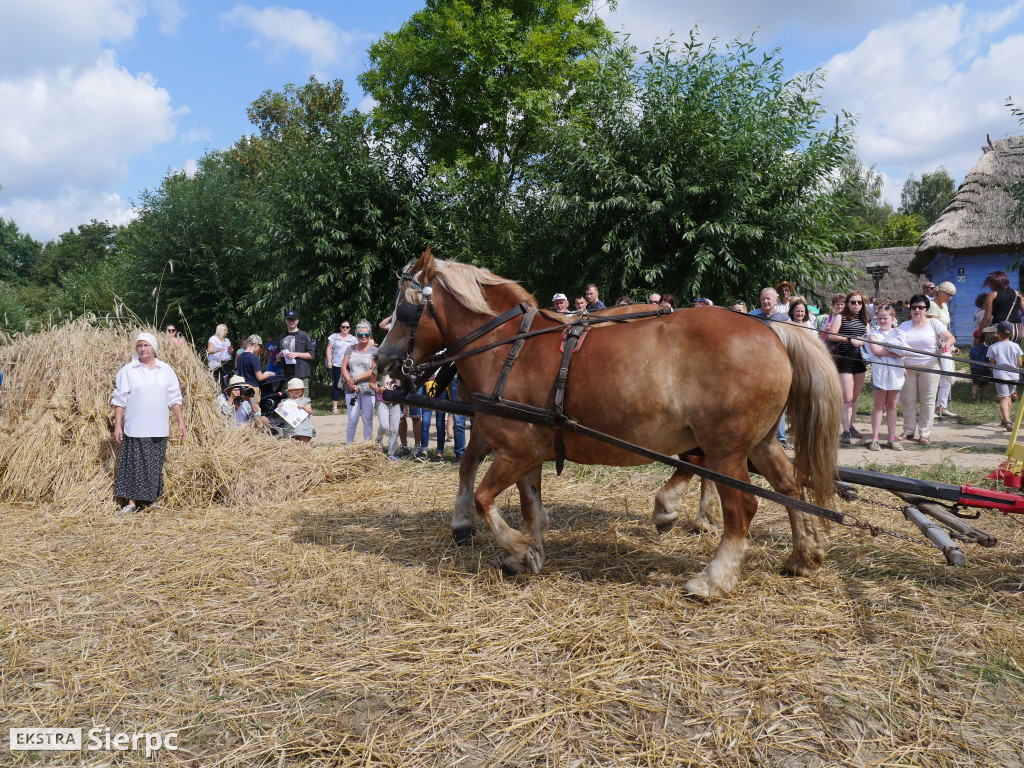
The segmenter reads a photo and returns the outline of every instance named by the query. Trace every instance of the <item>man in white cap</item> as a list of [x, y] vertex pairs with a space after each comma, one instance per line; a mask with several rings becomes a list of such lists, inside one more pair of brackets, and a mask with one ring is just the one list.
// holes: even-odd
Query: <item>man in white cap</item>
[[553, 297], [553, 311], [564, 314], [568, 313], [568, 301], [567, 296], [563, 293], [556, 293]]
[[114, 439], [120, 446], [114, 492], [115, 497], [126, 501], [121, 514], [133, 514], [141, 503], [152, 503], [164, 493], [162, 472], [169, 433], [167, 410], [172, 409], [178, 423], [178, 437], [183, 440], [186, 430], [181, 406], [182, 398], [178, 377], [168, 364], [156, 358], [158, 343], [153, 333], [141, 332], [137, 336], [133, 360], [118, 371], [111, 403], [114, 407]]

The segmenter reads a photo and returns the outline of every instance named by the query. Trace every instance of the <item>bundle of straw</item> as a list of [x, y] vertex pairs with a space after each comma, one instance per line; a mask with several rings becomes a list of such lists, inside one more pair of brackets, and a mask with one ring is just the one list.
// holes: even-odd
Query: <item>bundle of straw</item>
[[[96, 511], [113, 503], [113, 484], [118, 448], [113, 438], [113, 410], [110, 400], [118, 368], [130, 361], [138, 328], [115, 327], [88, 316], [44, 332], [10, 339], [0, 349], [0, 367], [5, 379], [0, 391], [0, 501], [50, 503], [67, 512]], [[379, 464], [381, 457], [365, 447], [353, 450], [342, 446], [310, 446], [231, 426], [216, 408], [218, 389], [203, 360], [190, 345], [175, 345], [168, 336], [148, 327], [160, 341], [158, 356], [175, 370], [181, 386], [187, 434], [183, 442], [171, 437], [165, 468], [165, 494], [159, 503], [173, 509], [217, 505], [252, 505], [301, 496], [322, 483], [338, 481]]]

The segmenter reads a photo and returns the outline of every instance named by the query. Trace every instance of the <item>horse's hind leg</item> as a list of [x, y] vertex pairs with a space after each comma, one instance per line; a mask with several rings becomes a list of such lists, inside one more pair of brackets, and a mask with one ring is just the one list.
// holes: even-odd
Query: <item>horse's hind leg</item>
[[[498, 451], [474, 494], [476, 510], [489, 526], [498, 545], [508, 553], [502, 560], [502, 570], [509, 574], [518, 574], [528, 569], [537, 574], [544, 563], [542, 534], [546, 524], [546, 515], [540, 502], [540, 462], [528, 457], [521, 457]], [[536, 480], [529, 485], [528, 503], [523, 506], [524, 524], [530, 528], [529, 532], [513, 530], [505, 521], [494, 503], [498, 495], [520, 479], [529, 482], [531, 478]]]
[[[824, 523], [818, 517], [786, 507], [792, 531], [793, 551], [783, 565], [783, 571], [804, 577], [816, 570], [824, 561], [828, 544], [828, 537]], [[803, 498], [803, 493], [798, 481], [794, 465], [779, 444], [774, 439], [758, 445], [751, 457], [758, 470], [777, 492], [796, 498]]]
[[[694, 475], [678, 469], [669, 479], [656, 496], [653, 517], [653, 521], [659, 533], [665, 533], [675, 525], [681, 512], [683, 498], [688, 489]], [[687, 526], [688, 530], [696, 532], [707, 532], [715, 530], [722, 525], [721, 502], [714, 483], [702, 478], [699, 514]], [[680, 458], [700, 466], [705, 466], [704, 457], [685, 454], [680, 454]]]
[[474, 499], [474, 487], [478, 469], [482, 461], [490, 451], [490, 448], [479, 434], [479, 430], [473, 430], [459, 465], [459, 483], [451, 525], [453, 538], [456, 544], [463, 544], [469, 541], [475, 531], [476, 509]]
[[[757, 500], [752, 495], [727, 486], [718, 487], [722, 507], [724, 528], [722, 539], [712, 559], [704, 570], [686, 582], [685, 588], [691, 593], [705, 597], [723, 597], [729, 594], [738, 582], [746, 552], [748, 528], [757, 508]], [[712, 468], [743, 481], [749, 482], [745, 456], [717, 463]]]
[[696, 532], [708, 532], [716, 530], [723, 525], [723, 517], [721, 501], [716, 484], [712, 481], [702, 478], [701, 483], [701, 495], [698, 516], [689, 524], [689, 529]]
[[523, 530], [531, 536], [532, 544], [524, 554], [526, 567], [533, 573], [539, 573], [543, 567], [545, 558], [543, 538], [549, 523], [549, 518], [541, 500], [541, 464], [537, 466], [517, 482], [523, 519]]
[[683, 498], [689, 488], [693, 475], [678, 469], [668, 480], [655, 496], [654, 510], [652, 515], [653, 521], [658, 533], [664, 534], [670, 530], [676, 523], [680, 514]]

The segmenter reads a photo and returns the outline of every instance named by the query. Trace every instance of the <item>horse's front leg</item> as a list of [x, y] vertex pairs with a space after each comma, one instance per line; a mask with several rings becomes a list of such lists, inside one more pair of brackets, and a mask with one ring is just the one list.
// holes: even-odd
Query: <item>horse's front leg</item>
[[474, 487], [479, 466], [491, 449], [479, 434], [479, 430], [473, 429], [459, 465], [459, 484], [451, 524], [453, 540], [460, 545], [468, 542], [474, 533], [476, 518], [476, 509], [474, 499]]
[[[501, 568], [506, 574], [515, 575], [528, 570], [537, 574], [543, 565], [543, 532], [547, 524], [547, 517], [540, 502], [540, 461], [532, 457], [517, 456], [498, 450], [474, 495], [476, 510], [489, 526], [499, 547], [509, 553], [502, 559]], [[516, 531], [508, 525], [495, 505], [495, 500], [502, 492], [520, 479], [528, 483], [527, 503], [523, 505], [524, 530]]]

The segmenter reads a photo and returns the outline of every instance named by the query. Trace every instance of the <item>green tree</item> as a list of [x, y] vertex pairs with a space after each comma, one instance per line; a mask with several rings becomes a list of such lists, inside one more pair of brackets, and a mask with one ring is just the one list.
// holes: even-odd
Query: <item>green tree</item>
[[899, 213], [909, 215], [918, 215], [924, 223], [925, 229], [934, 222], [953, 198], [956, 191], [956, 183], [943, 166], [930, 173], [923, 173], [919, 181], [914, 175], [909, 176], [902, 188]]
[[506, 191], [520, 176], [524, 164], [543, 147], [544, 129], [553, 123], [579, 114], [579, 89], [593, 78], [597, 64], [590, 55], [611, 40], [611, 34], [592, 10], [592, 0], [427, 0], [426, 7], [412, 16], [397, 32], [389, 33], [369, 47], [369, 68], [358, 77], [361, 85], [377, 102], [371, 115], [375, 132], [410, 152], [426, 168], [435, 163], [451, 169], [462, 165], [495, 175]]
[[21, 233], [18, 226], [13, 219], [0, 219], [0, 280], [12, 283], [23, 284], [29, 281], [30, 271], [41, 255], [43, 246], [26, 233]]
[[263, 94], [249, 113], [262, 132], [240, 144], [235, 153], [250, 175], [247, 182], [252, 209], [247, 233], [253, 244], [254, 287], [246, 298], [245, 312], [252, 318], [280, 317], [284, 308], [297, 308], [303, 316], [302, 327], [315, 336], [332, 332], [340, 316], [377, 318], [387, 310], [396, 269], [422, 250], [423, 219], [406, 168], [373, 150], [362, 114], [348, 111], [341, 82], [323, 83], [313, 80], [301, 87], [288, 86], [283, 92]]
[[866, 167], [852, 150], [844, 159], [838, 170], [835, 192], [840, 205], [842, 242], [845, 250], [862, 250], [883, 247], [883, 232], [895, 213], [891, 205], [882, 199], [884, 181], [881, 175], [875, 170], [876, 166]]
[[234, 333], [245, 316], [245, 298], [257, 277], [249, 232], [250, 207], [245, 185], [246, 173], [229, 152], [212, 152], [201, 159], [194, 177], [182, 172], [169, 173], [158, 190], [141, 193], [138, 218], [122, 229], [118, 244], [124, 255], [124, 267], [133, 277], [121, 290], [127, 306], [145, 319], [161, 324], [171, 317], [176, 323], [186, 322], [201, 345], [219, 323], [227, 323]]
[[926, 226], [921, 216], [914, 214], [895, 213], [887, 219], [877, 231], [878, 237], [878, 247], [913, 246], [917, 244]]
[[46, 290], [45, 312], [64, 316], [90, 312], [100, 315], [115, 312], [122, 301], [121, 294], [132, 280], [123, 269], [124, 262], [117, 248], [118, 227], [105, 222], [93, 220], [88, 224], [82, 225], [61, 235], [59, 239], [46, 245], [41, 260], [33, 272], [36, 284]]
[[839, 117], [822, 126], [824, 112], [815, 96], [823, 78], [819, 71], [786, 80], [778, 52], [760, 54], [751, 42], [736, 42], [723, 48], [691, 38], [680, 50], [669, 40], [637, 61], [632, 48], [609, 49], [602, 59], [602, 77], [587, 93], [593, 123], [560, 124], [553, 132], [553, 148], [541, 168], [546, 208], [537, 218], [542, 232], [533, 251], [522, 253], [516, 275], [547, 291], [582, 287], [589, 279], [600, 284], [607, 296], [656, 288], [683, 296], [699, 293], [715, 297], [754, 296], [762, 285], [788, 279], [804, 284], [844, 282], [849, 272], [825, 259], [839, 249], [834, 224], [842, 211], [829, 185], [832, 175], [850, 151], [850, 120]]
[[525, 226], [533, 201], [528, 169], [544, 154], [550, 126], [588, 121], [583, 95], [600, 68], [595, 54], [610, 43], [613, 36], [593, 10], [593, 0], [427, 0], [424, 9], [414, 14], [397, 32], [389, 33], [369, 48], [369, 68], [358, 78], [361, 85], [377, 102], [371, 114], [371, 125], [382, 149], [392, 154], [391, 164], [412, 172], [425, 212], [425, 235], [441, 257], [456, 258], [500, 270], [508, 255], [520, 251], [535, 234]]
[[31, 315], [23, 300], [21, 293], [7, 283], [0, 281], [0, 329], [8, 333], [23, 332], [31, 329]]

